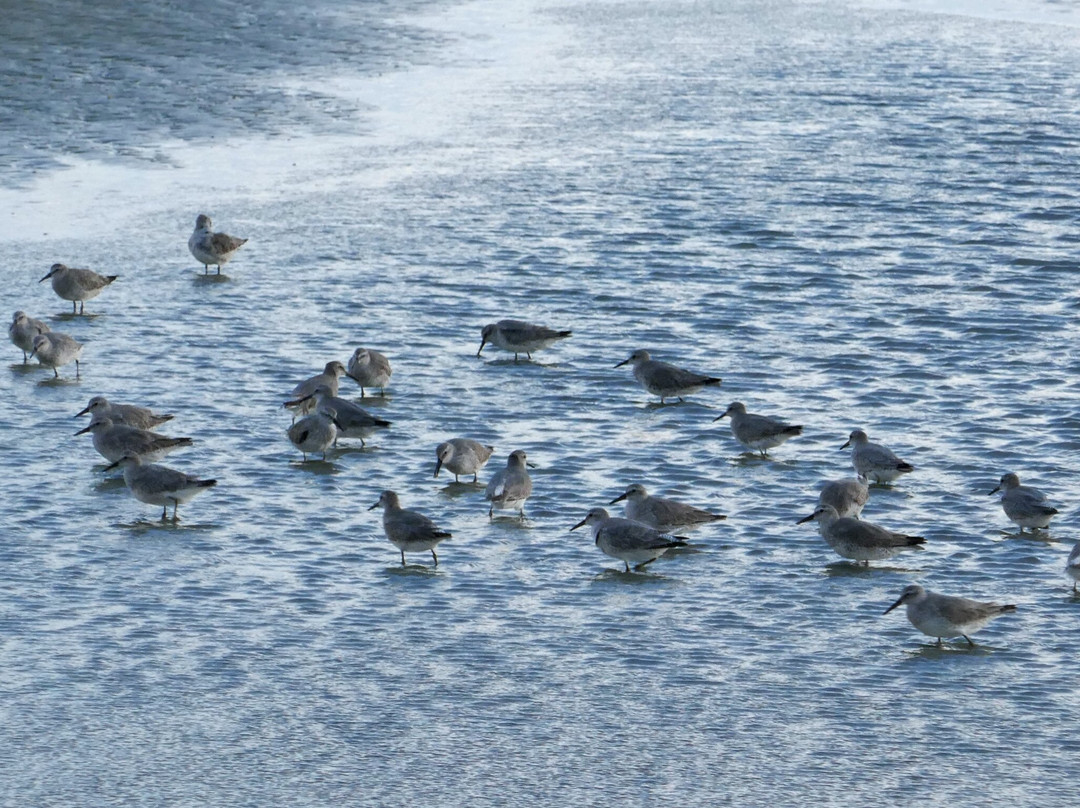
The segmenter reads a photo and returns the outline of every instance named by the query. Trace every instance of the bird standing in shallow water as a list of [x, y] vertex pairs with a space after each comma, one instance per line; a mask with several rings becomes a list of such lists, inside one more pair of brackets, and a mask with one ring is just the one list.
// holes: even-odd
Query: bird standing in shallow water
[[73, 361], [76, 365], [76, 380], [80, 377], [79, 361], [83, 345], [69, 335], [59, 332], [50, 331], [46, 333], [37, 335], [33, 340], [33, 349], [29, 358], [37, 357], [41, 365], [54, 369], [54, 377], [59, 379], [58, 368]]
[[79, 417], [86, 414], [90, 414], [92, 419], [96, 414], [110, 419], [114, 423], [120, 423], [143, 430], [150, 430], [174, 418], [172, 414], [158, 415], [148, 408], [134, 405], [110, 403], [104, 396], [94, 396], [85, 407], [73, 417]]
[[1021, 485], [1018, 475], [1014, 473], [1006, 473], [1000, 479], [999, 485], [989, 492], [990, 495], [1002, 491], [1001, 504], [1007, 517], [1021, 528], [1021, 533], [1026, 528], [1036, 529], [1048, 527], [1051, 520], [1058, 510], [1048, 505], [1046, 495], [1038, 489], [1028, 486]]
[[494, 447], [482, 444], [477, 441], [465, 438], [454, 438], [440, 444], [436, 449], [437, 460], [433, 476], [438, 477], [441, 469], [445, 467], [449, 471], [454, 474], [456, 483], [460, 474], [473, 474], [475, 484], [478, 480], [478, 471], [484, 467], [494, 451]]
[[204, 480], [177, 470], [154, 464], [144, 464], [138, 455], [126, 455], [104, 469], [107, 471], [117, 466], [122, 466], [125, 483], [135, 498], [142, 502], [163, 507], [162, 520], [166, 520], [168, 504], [172, 504], [174, 510], [172, 518], [174, 522], [178, 520], [177, 514], [178, 504], [187, 502], [200, 493], [217, 484], [215, 479]]
[[217, 266], [217, 274], [221, 274], [221, 266], [230, 260], [233, 256], [249, 239], [230, 236], [222, 232], [213, 233], [211, 217], [201, 214], [197, 218], [194, 231], [188, 241], [189, 250], [198, 261], [204, 264], [204, 274], [208, 274], [208, 267], [212, 264]]
[[732, 402], [724, 413], [714, 419], [714, 422], [730, 415], [732, 432], [737, 441], [749, 450], [760, 452], [762, 457], [766, 457], [768, 449], [781, 445], [790, 438], [802, 434], [802, 425], [794, 425], [766, 416], [748, 413], [744, 404], [740, 402]]
[[519, 510], [519, 518], [524, 521], [524, 505], [532, 492], [532, 482], [526, 466], [533, 466], [527, 462], [526, 453], [522, 450], [516, 450], [509, 455], [506, 467], [495, 474], [488, 483], [485, 493], [485, 499], [491, 502], [489, 509], [489, 518], [493, 518], [493, 509]]
[[49, 273], [41, 279], [39, 283], [51, 279], [52, 288], [60, 298], [73, 301], [73, 313], [84, 314], [84, 301], [97, 297], [103, 289], [116, 280], [118, 275], [104, 276], [88, 269], [71, 268], [59, 263], [54, 263], [51, 267]]
[[900, 596], [883, 614], [887, 614], [901, 605], [905, 605], [909, 621], [921, 632], [937, 639], [937, 645], [942, 645], [942, 638], [963, 636], [973, 648], [975, 644], [968, 635], [984, 627], [990, 620], [1003, 614], [1015, 611], [1017, 606], [982, 602], [933, 592], [913, 583], [906, 587]]
[[604, 508], [592, 508], [585, 518], [570, 529], [572, 531], [584, 526], [590, 527], [596, 546], [609, 556], [624, 561], [625, 571], [630, 572], [630, 563], [635, 563], [634, 570], [641, 571], [671, 548], [686, 546], [686, 539], [665, 534], [637, 521], [610, 516]]
[[629, 485], [624, 493], [608, 503], [612, 505], [625, 500], [624, 517], [644, 524], [665, 534], [677, 529], [688, 529], [712, 522], [727, 519], [725, 515], [714, 514], [707, 511], [666, 498], [649, 495], [644, 485], [636, 483]]
[[849, 439], [839, 448], [844, 449], [852, 445], [852, 465], [861, 478], [881, 483], [889, 483], [901, 475], [913, 471], [914, 467], [901, 459], [887, 447], [870, 442], [867, 433], [860, 429], [856, 429], [850, 433]]
[[30, 317], [22, 311], [16, 311], [9, 329], [9, 337], [13, 344], [22, 349], [24, 365], [28, 360], [28, 353], [33, 351], [33, 341], [36, 336], [47, 333], [51, 330], [48, 325], [41, 321]]
[[835, 552], [843, 557], [869, 564], [869, 561], [891, 558], [906, 548], [924, 544], [925, 538], [895, 532], [880, 526], [851, 517], [840, 517], [832, 505], [821, 505], [810, 515], [798, 520], [799, 525], [813, 520], [818, 522], [820, 535]]
[[361, 391], [361, 397], [365, 397], [365, 388], [379, 388], [381, 396], [385, 396], [385, 387], [391, 378], [392, 370], [388, 359], [381, 353], [372, 349], [364, 348], [357, 348], [348, 362], [347, 375], [359, 384]]
[[416, 511], [403, 509], [395, 492], [387, 490], [382, 493], [378, 501], [368, 509], [369, 511], [380, 506], [384, 508], [383, 519], [384, 532], [391, 543], [400, 550], [402, 567], [406, 564], [404, 553], [430, 551], [436, 568], [439, 561], [434, 548], [442, 541], [452, 537], [451, 533], [438, 528], [430, 518]]
[[632, 362], [634, 378], [650, 393], [659, 396], [663, 405], [665, 398], [675, 397], [681, 402], [683, 396], [696, 393], [708, 386], [719, 385], [722, 380], [718, 377], [712, 377], [681, 368], [669, 363], [652, 359], [648, 351], [639, 349], [633, 352], [629, 358], [617, 364], [615, 369]]
[[531, 352], [546, 348], [558, 341], [572, 336], [571, 330], [557, 330], [519, 320], [505, 319], [482, 327], [482, 341], [476, 356], [479, 357], [486, 344], [490, 343], [504, 350], [514, 353], [514, 361], [517, 362], [519, 353], [526, 353], [528, 359], [531, 360]]

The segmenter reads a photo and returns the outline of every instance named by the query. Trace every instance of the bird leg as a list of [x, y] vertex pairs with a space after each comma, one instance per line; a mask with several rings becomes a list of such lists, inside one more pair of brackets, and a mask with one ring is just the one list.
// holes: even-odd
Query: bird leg
[[432, 555], [434, 560], [434, 567], [438, 567], [438, 559], [434, 549], [432, 549], [431, 552]]
[[976, 647], [976, 644], [966, 635], [962, 635], [967, 642], [968, 642], [970, 647]]
[[167, 519], [167, 505], [164, 505], [161, 520], [164, 521]]
[[401, 562], [403, 567], [406, 566], [405, 555], [404, 550], [401, 550]]

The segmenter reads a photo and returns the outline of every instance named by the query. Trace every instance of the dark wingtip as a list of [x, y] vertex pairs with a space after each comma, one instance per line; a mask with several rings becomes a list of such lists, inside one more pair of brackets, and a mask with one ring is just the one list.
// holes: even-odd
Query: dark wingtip
[[918, 545], [925, 544], [926, 541], [924, 537], [918, 536], [905, 536], [908, 546], [914, 546]]
[[564, 330], [566, 331], [562, 331], [558, 332], [558, 337], [563, 338], [569, 337], [572, 335], [572, 331], [568, 330]]
[[212, 487], [216, 485], [218, 481], [215, 479], [211, 479], [209, 480], [204, 480], [199, 482], [200, 487]]
[[722, 380], [721, 378], [710, 377], [705, 380], [704, 385], [717, 385], [721, 384]]
[[795, 426], [790, 426], [785, 429], [784, 432], [793, 435], [802, 435], [803, 425], [793, 425]]
[[1017, 606], [1012, 604], [1008, 604], [1001, 607], [1001, 612], [1013, 612], [1017, 610]]
[[114, 275], [110, 276], [106, 276], [108, 281], [110, 284], [116, 280], [117, 280], [119, 276], [117, 275]]
[[914, 470], [914, 466], [906, 462], [902, 462], [897, 465], [897, 469], [902, 472], [910, 472]]

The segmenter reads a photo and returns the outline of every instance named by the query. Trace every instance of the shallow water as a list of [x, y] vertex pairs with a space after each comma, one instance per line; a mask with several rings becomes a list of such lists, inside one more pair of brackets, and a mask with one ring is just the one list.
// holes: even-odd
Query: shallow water
[[[1080, 454], [1077, 336], [1078, 22], [1053, 3], [995, 4], [994, 14], [919, 2], [836, 7], [802, 3], [483, 2], [454, 6], [325, 5], [300, 23], [283, 8], [237, 30], [232, 57], [190, 62], [198, 34], [169, 17], [131, 20], [143, 62], [167, 45], [180, 61], [156, 68], [176, 85], [138, 84], [112, 118], [81, 126], [93, 94], [12, 86], [22, 151], [4, 150], [0, 251], [8, 303], [86, 341], [81, 379], [57, 382], [10, 347], [0, 440], [12, 485], [0, 505], [0, 675], [5, 804], [518, 804], [654, 804], [940, 802], [1063, 805], [1080, 704], [1072, 686], [1078, 601], [1062, 573], [1076, 526], [1071, 488]], [[96, 393], [177, 414], [161, 431], [198, 441], [165, 463], [220, 480], [169, 525], [109, 477], [73, 415]], [[800, 518], [812, 511], [819, 482], [851, 474], [842, 444], [854, 426], [892, 447], [917, 470], [871, 496], [863, 518], [927, 538], [926, 548], [862, 569], [838, 559]], [[384, 351], [395, 367], [388, 397], [364, 400], [392, 429], [306, 464], [285, 437], [291, 387], [363, 344]], [[632, 482], [730, 516], [690, 534], [695, 547], [629, 576], [570, 526]], [[482, 483], [519, 447], [537, 464], [527, 520], [489, 519], [481, 488], [432, 478], [435, 445], [458, 434], [496, 445]], [[1018, 613], [941, 650], [887, 607], [911, 580], [943, 592], [1018, 603]], [[371, 506], [385, 487], [453, 532], [434, 571], [421, 553], [403, 569]], [[617, 365], [635, 349], [725, 378], [722, 387], [661, 408]], [[805, 432], [764, 459], [742, 454], [719, 415], [731, 400], [805, 425]], [[988, 492], [1008, 470], [1047, 491], [1061, 515], [1039, 538], [1019, 537]], [[576, 332], [526, 363], [479, 344], [481, 325], [516, 316]], [[54, 260], [122, 276], [77, 318], [39, 279]], [[205, 278], [185, 247], [197, 212], [249, 241], [219, 278]], [[182, 88], [184, 76], [222, 84], [240, 100], [237, 115], [215, 120]], [[78, 53], [109, 54], [116, 44], [91, 25]], [[86, 60], [67, 48], [54, 57], [55, 86]], [[335, 114], [318, 116], [296, 99], [317, 99]], [[330, 20], [333, 45], [312, 53]]]

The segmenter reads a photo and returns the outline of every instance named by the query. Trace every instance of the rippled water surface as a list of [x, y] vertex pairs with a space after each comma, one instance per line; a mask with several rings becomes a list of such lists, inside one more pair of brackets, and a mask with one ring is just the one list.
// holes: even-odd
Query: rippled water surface
[[[1080, 452], [1077, 261], [1080, 20], [1057, 3], [972, 4], [748, 2], [477, 2], [463, 4], [173, 7], [133, 4], [118, 31], [52, 3], [53, 16], [18, 17], [0, 71], [13, 137], [0, 150], [0, 251], [5, 301], [86, 342], [81, 379], [64, 367], [61, 382], [8, 345], [0, 435], [8, 480], [0, 548], [0, 798], [5, 805], [652, 804], [1069, 804], [1080, 702], [1074, 690], [1080, 604], [1062, 570], [1077, 533], [1075, 485]], [[220, 481], [168, 523], [108, 474], [73, 415], [97, 393], [176, 414], [162, 431], [197, 441], [165, 462]], [[864, 568], [840, 560], [807, 524], [821, 481], [851, 474], [843, 442], [855, 426], [894, 448], [917, 471], [873, 492], [863, 518], [927, 538], [925, 548]], [[383, 350], [395, 368], [387, 396], [363, 401], [393, 427], [305, 463], [284, 435], [291, 417], [280, 407], [295, 384], [362, 345]], [[570, 526], [633, 483], [730, 516], [692, 534], [692, 548], [630, 575]], [[496, 445], [483, 482], [519, 447], [537, 464], [526, 520], [488, 518], [482, 487], [432, 478], [435, 445], [458, 434]], [[888, 606], [911, 581], [944, 592], [1019, 604], [976, 638], [936, 647]], [[435, 571], [420, 553], [403, 569], [371, 506], [387, 487], [452, 532]], [[661, 407], [617, 364], [635, 349], [725, 378], [722, 387]], [[742, 453], [719, 415], [731, 401], [805, 425], [804, 434], [762, 458]], [[1019, 536], [989, 491], [1007, 470], [1045, 490], [1061, 513], [1038, 537]], [[574, 329], [574, 336], [524, 362], [479, 344], [480, 326], [506, 316]], [[121, 276], [77, 318], [40, 279], [55, 260]], [[197, 213], [249, 241], [219, 277], [205, 278], [185, 245]]]

